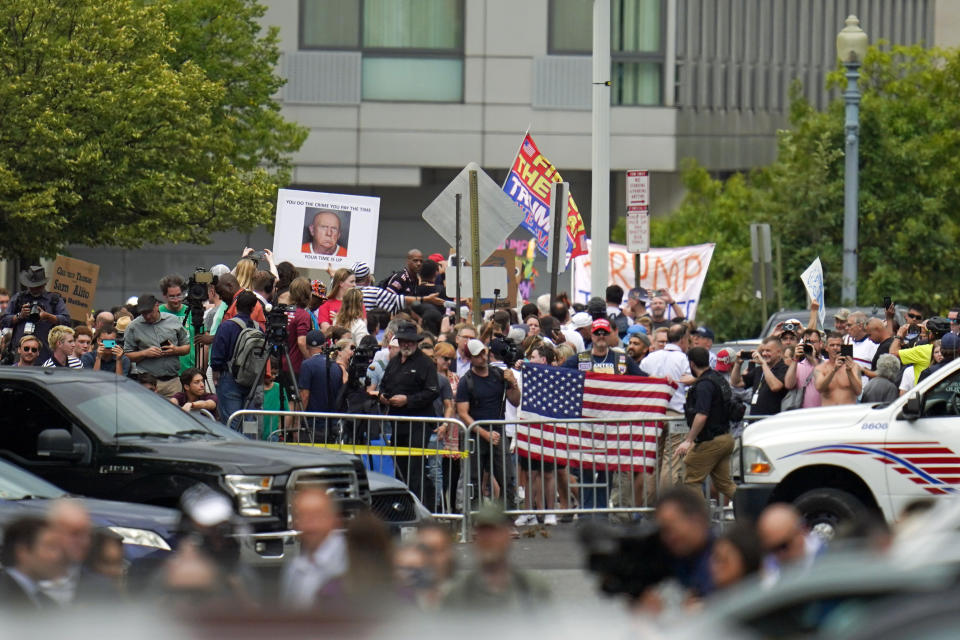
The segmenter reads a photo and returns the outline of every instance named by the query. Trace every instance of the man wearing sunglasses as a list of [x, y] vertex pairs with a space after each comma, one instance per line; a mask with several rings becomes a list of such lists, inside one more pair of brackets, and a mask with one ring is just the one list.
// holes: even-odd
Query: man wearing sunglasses
[[27, 366], [38, 366], [39, 354], [42, 347], [38, 338], [32, 334], [21, 337], [18, 349], [18, 361], [14, 366], [26, 367]]
[[764, 550], [768, 554], [763, 567], [765, 582], [772, 583], [777, 581], [783, 568], [792, 565], [802, 565], [808, 569], [824, 549], [824, 543], [820, 537], [808, 531], [800, 514], [794, 507], [785, 503], [778, 503], [765, 508], [757, 523], [757, 532]]
[[563, 363], [563, 367], [573, 369], [620, 375], [626, 375], [643, 376], [647, 375], [634, 360], [630, 358], [624, 353], [611, 350], [607, 338], [613, 332], [610, 322], [604, 318], [600, 318], [593, 321], [591, 325], [591, 349], [570, 357]]

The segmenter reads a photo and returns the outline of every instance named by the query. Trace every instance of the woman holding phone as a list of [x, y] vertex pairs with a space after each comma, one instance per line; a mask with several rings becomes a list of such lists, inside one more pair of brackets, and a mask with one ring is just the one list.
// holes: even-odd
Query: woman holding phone
[[117, 342], [117, 328], [111, 323], [100, 328], [94, 335], [94, 342], [97, 347], [81, 357], [81, 362], [84, 368], [100, 371], [108, 371], [120, 376], [129, 376], [131, 363], [128, 357], [124, 355], [122, 346]]

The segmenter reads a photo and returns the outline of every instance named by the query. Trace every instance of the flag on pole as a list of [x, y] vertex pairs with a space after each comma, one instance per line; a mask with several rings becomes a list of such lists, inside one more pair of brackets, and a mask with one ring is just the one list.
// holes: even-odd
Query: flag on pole
[[[655, 472], [657, 445], [663, 426], [662, 420], [675, 389], [674, 385], [665, 379], [583, 372], [577, 370], [525, 363], [522, 370], [523, 396], [518, 419], [544, 420], [543, 424], [517, 424], [517, 449], [520, 455], [531, 459], [565, 463], [570, 466], [590, 469], [644, 472]], [[550, 424], [551, 419], [608, 418], [616, 423], [572, 423]]]
[[[538, 251], [546, 256], [549, 251], [551, 183], [562, 182], [562, 178], [554, 165], [540, 153], [531, 136], [526, 133], [502, 190], [524, 210], [525, 216], [521, 225], [535, 236]], [[571, 258], [587, 254], [585, 226], [572, 195], [568, 194], [566, 226], [567, 244], [565, 253]]]

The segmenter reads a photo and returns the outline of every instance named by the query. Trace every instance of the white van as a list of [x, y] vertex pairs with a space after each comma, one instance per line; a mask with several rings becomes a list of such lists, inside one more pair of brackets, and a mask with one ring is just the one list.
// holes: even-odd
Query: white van
[[803, 513], [809, 525], [821, 535], [831, 537], [839, 524], [866, 510], [880, 514], [892, 523], [909, 503], [917, 499], [960, 494], [960, 359], [936, 371], [909, 393], [888, 404], [852, 405], [788, 411], [747, 426], [739, 440], [739, 452], [732, 463], [738, 487], [733, 506], [738, 518], [754, 518], [770, 502], [791, 502]]

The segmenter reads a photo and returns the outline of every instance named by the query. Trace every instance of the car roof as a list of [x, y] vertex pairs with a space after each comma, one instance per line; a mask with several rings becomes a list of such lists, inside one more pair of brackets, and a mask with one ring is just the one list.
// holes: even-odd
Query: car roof
[[15, 379], [30, 380], [44, 384], [57, 384], [81, 381], [86, 382], [95, 382], [119, 384], [137, 384], [133, 380], [108, 372], [83, 369], [73, 369], [62, 367], [0, 367], [0, 379]]

